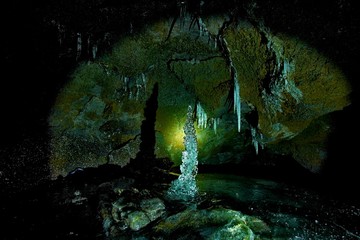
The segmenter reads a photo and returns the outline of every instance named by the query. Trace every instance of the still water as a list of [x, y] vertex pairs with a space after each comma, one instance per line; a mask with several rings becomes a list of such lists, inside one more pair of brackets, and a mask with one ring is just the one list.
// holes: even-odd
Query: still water
[[262, 239], [322, 239], [326, 240], [347, 239], [360, 239], [359, 233], [360, 229], [360, 209], [352, 204], [330, 198], [319, 194], [313, 191], [273, 181], [232, 175], [214, 174], [199, 174], [197, 177], [197, 183], [201, 193], [213, 198], [214, 205], [221, 205], [231, 209], [237, 210], [245, 214], [259, 218], [267, 224], [271, 230], [259, 236]]

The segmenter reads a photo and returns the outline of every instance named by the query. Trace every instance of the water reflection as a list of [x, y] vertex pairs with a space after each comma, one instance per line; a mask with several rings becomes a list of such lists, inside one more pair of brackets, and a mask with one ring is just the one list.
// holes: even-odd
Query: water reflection
[[360, 222], [360, 210], [358, 207], [323, 196], [308, 189], [304, 189], [289, 185], [268, 180], [251, 178], [232, 175], [212, 174], [199, 174], [197, 178], [197, 182], [200, 192], [214, 198], [214, 202], [240, 211], [246, 214], [258, 217], [270, 226], [271, 234], [267, 233], [260, 238], [263, 239], [360, 239], [359, 233], [360, 227], [358, 223]]

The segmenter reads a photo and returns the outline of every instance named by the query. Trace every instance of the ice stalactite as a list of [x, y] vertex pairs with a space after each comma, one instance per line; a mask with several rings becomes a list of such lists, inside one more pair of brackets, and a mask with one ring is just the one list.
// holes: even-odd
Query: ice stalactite
[[210, 121], [211, 123], [215, 134], [217, 134], [217, 126], [218, 126], [220, 122], [220, 118], [211, 118]]
[[208, 126], [208, 121], [209, 123], [209, 127], [212, 127], [214, 131], [215, 135], [217, 132], [217, 127], [220, 121], [220, 119], [218, 118], [214, 118], [208, 119], [207, 113], [205, 111], [201, 105], [199, 101], [196, 106], [196, 114], [197, 124], [198, 128], [203, 129], [207, 128]]
[[177, 21], [178, 30], [183, 31], [190, 32], [193, 37], [197, 34], [196, 39], [207, 43], [217, 48], [217, 36], [212, 34], [209, 32], [205, 23], [201, 17], [201, 9], [204, 4], [204, 1], [200, 1], [200, 12], [196, 12], [195, 14], [191, 14], [191, 13], [187, 11], [187, 1], [183, 1], [179, 0], [177, 4], [179, 11], [177, 15], [173, 20], [171, 24], [167, 39], [169, 39]]
[[262, 149], [265, 147], [264, 146], [263, 139], [263, 135], [260, 133], [258, 133], [257, 128], [251, 127], [250, 126], [251, 131], [252, 141], [252, 143], [255, 149], [256, 155], [258, 155], [259, 149], [259, 144]]
[[240, 86], [237, 77], [236, 73], [235, 71], [234, 84], [234, 111], [237, 115], [238, 125], [238, 132], [240, 132], [241, 128], [241, 107], [240, 90]]
[[97, 51], [98, 51], [97, 45], [93, 45], [92, 48], [92, 58], [95, 59], [97, 55]]
[[179, 10], [180, 26], [182, 28], [186, 27], [185, 26], [185, 23], [187, 14], [186, 3], [185, 1], [180, 1], [179, 0], [178, 5], [180, 9]]
[[237, 116], [237, 124], [238, 132], [242, 131], [241, 130], [241, 103], [240, 90], [240, 86], [238, 78], [237, 71], [233, 63], [231, 56], [231, 52], [227, 42], [225, 38], [224, 37], [224, 33], [226, 29], [231, 23], [230, 19], [229, 21], [224, 22], [218, 33], [217, 38], [221, 52], [227, 63], [230, 72], [232, 77], [234, 89], [233, 94], [233, 104], [234, 112]]
[[199, 16], [193, 21], [196, 21], [198, 26], [199, 31], [199, 35], [200, 37], [204, 37], [204, 41], [205, 41], [216, 49], [217, 47], [217, 36], [212, 34], [211, 34], [202, 18]]
[[61, 24], [58, 21], [57, 25], [58, 35], [58, 41], [60, 46], [62, 46], [63, 42], [65, 38], [65, 32], [66, 34], [65, 26]]
[[112, 75], [117, 78], [118, 78], [121, 83], [122, 81], [122, 88], [116, 90], [117, 94], [120, 94], [122, 98], [123, 97], [127, 96], [129, 100], [140, 100], [144, 99], [140, 96], [142, 95], [146, 95], [146, 90], [147, 92], [146, 85], [148, 84], [147, 73], [153, 70], [154, 69], [154, 65], [150, 65], [145, 71], [138, 74], [134, 76], [125, 76], [120, 73], [121, 72], [115, 70], [104, 64], [98, 63], [98, 64], [104, 71], [108, 76]]
[[251, 127], [251, 130], [252, 142], [256, 152], [256, 156], [258, 153], [258, 146], [259, 144], [256, 137], [256, 128]]
[[296, 103], [300, 103], [303, 95], [300, 89], [296, 87], [295, 82], [291, 79], [291, 75], [295, 70], [295, 64], [293, 60], [289, 59], [284, 56], [284, 47], [281, 40], [272, 35], [269, 30], [265, 27], [263, 23], [260, 23], [260, 30], [262, 31], [268, 42], [266, 46], [269, 52], [273, 53], [275, 65], [271, 74], [271, 80], [268, 91], [264, 90], [262, 92], [262, 97], [267, 108], [270, 113], [275, 114], [278, 112], [282, 112], [282, 103], [286, 101], [286, 97], [283, 93], [287, 93], [295, 99]]
[[87, 40], [86, 49], [87, 47], [87, 54], [90, 55], [91, 43], [91, 34], [89, 34]]
[[81, 33], [77, 33], [77, 49], [76, 60], [78, 60], [80, 58], [82, 50], [82, 35]]
[[188, 105], [187, 118], [184, 127], [184, 131], [185, 135], [184, 140], [185, 151], [182, 152], [182, 163], [180, 169], [181, 173], [179, 177], [171, 183], [170, 187], [167, 192], [168, 198], [172, 200], [189, 201], [194, 200], [198, 193], [198, 189], [196, 183], [196, 177], [198, 169], [197, 167], [198, 163], [197, 156], [198, 156], [197, 143], [196, 131], [194, 126], [193, 111], [192, 107]]
[[209, 34], [206, 26], [201, 17], [198, 17], [199, 29], [199, 35], [201, 36], [205, 35], [207, 36]]
[[147, 81], [146, 76], [144, 73], [141, 73], [141, 78], [142, 82], [141, 82], [144, 88], [145, 93], [146, 91], [146, 85]]
[[299, 103], [303, 96], [301, 90], [296, 87], [295, 82], [291, 80], [289, 76], [295, 69], [295, 65], [291, 63], [286, 59], [284, 59], [283, 66], [282, 76], [284, 79], [285, 89], [296, 101], [296, 103]]
[[207, 126], [207, 115], [205, 111], [202, 107], [200, 103], [197, 103], [196, 110], [196, 112], [197, 124], [199, 128], [206, 128]]
[[123, 82], [123, 90], [124, 94], [128, 94], [128, 99], [132, 100], [134, 99], [138, 101], [141, 93], [145, 94], [146, 93], [146, 89], [147, 79], [145, 74], [143, 73], [142, 73], [137, 76], [133, 77], [121, 76], [120, 77]]

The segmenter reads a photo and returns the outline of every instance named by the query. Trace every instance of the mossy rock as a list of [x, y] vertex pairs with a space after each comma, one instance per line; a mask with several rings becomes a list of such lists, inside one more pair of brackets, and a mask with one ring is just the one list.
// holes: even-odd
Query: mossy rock
[[[273, 34], [269, 30], [242, 20], [227, 25], [222, 36], [229, 54], [221, 51], [215, 36], [229, 18], [225, 16], [207, 16], [204, 20], [208, 31], [201, 32], [194, 26], [189, 28], [192, 18], [178, 19], [169, 36], [172, 20], [166, 19], [149, 24], [136, 34], [125, 36], [114, 46], [111, 52], [92, 62], [81, 63], [59, 94], [49, 118], [52, 137], [52, 152], [50, 164], [54, 174], [70, 172], [74, 167], [95, 166], [110, 162], [109, 155], [120, 164], [130, 162], [140, 148], [141, 125], [145, 119], [144, 112], [147, 107], [147, 101], [154, 92], [154, 85], [158, 84], [155, 130], [156, 141], [154, 151], [158, 157], [169, 157], [176, 165], [180, 164], [183, 148], [183, 126], [188, 105], [195, 106], [199, 102], [208, 116], [207, 128], [197, 127], [199, 154], [198, 159], [200, 163], [218, 164], [230, 161], [239, 162], [247, 154], [253, 154], [251, 139], [246, 134], [250, 132], [250, 127], [255, 128], [260, 138], [256, 140], [278, 154], [290, 154], [308, 169], [315, 170], [320, 169], [324, 160], [320, 160], [319, 155], [326, 157], [326, 153], [320, 151], [325, 145], [326, 137], [319, 129], [311, 127], [322, 116], [341, 109], [350, 104], [348, 97], [351, 89], [344, 75], [338, 67], [304, 42], [281, 33]], [[257, 113], [256, 125], [245, 118], [241, 119], [243, 127], [241, 132], [237, 133], [237, 120], [233, 110], [233, 94], [234, 82], [231, 73], [231, 66], [235, 69], [239, 85], [242, 104], [242, 114], [253, 111]], [[316, 142], [312, 142], [313, 137], [321, 135]], [[131, 148], [131, 154], [125, 154], [127, 148]], [[90, 144], [97, 145], [89, 152]]]

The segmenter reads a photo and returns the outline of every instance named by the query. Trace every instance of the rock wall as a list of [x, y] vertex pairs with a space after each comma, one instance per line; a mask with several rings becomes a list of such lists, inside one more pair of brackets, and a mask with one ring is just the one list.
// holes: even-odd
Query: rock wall
[[[117, 164], [124, 166], [139, 154], [142, 136], [141, 128], [145, 120], [144, 111], [156, 111], [155, 133], [156, 139], [154, 150], [156, 157], [169, 157], [176, 165], [180, 164], [183, 147], [183, 126], [185, 122], [187, 105], [202, 106], [202, 118], [197, 114], [197, 133], [200, 164], [219, 164], [229, 162], [239, 163], [247, 156], [252, 155], [264, 148], [281, 155], [288, 154], [311, 171], [319, 171], [326, 156], [325, 141], [332, 123], [324, 120], [331, 113], [342, 109], [351, 103], [348, 97], [351, 90], [346, 78], [338, 67], [310, 46], [298, 39], [281, 33], [273, 33], [260, 21], [235, 18], [226, 15], [202, 17], [184, 14], [177, 19], [164, 19], [144, 26], [143, 30], [120, 39], [111, 52], [79, 66], [59, 94], [49, 119], [52, 134], [52, 154], [50, 163], [53, 176], [64, 175], [78, 167], [94, 167], [107, 163]], [[237, 118], [234, 112], [234, 81], [238, 82], [240, 89], [242, 128], [239, 134], [237, 127]], [[158, 84], [157, 105], [156, 110], [146, 104], [154, 89], [154, 84]]]

